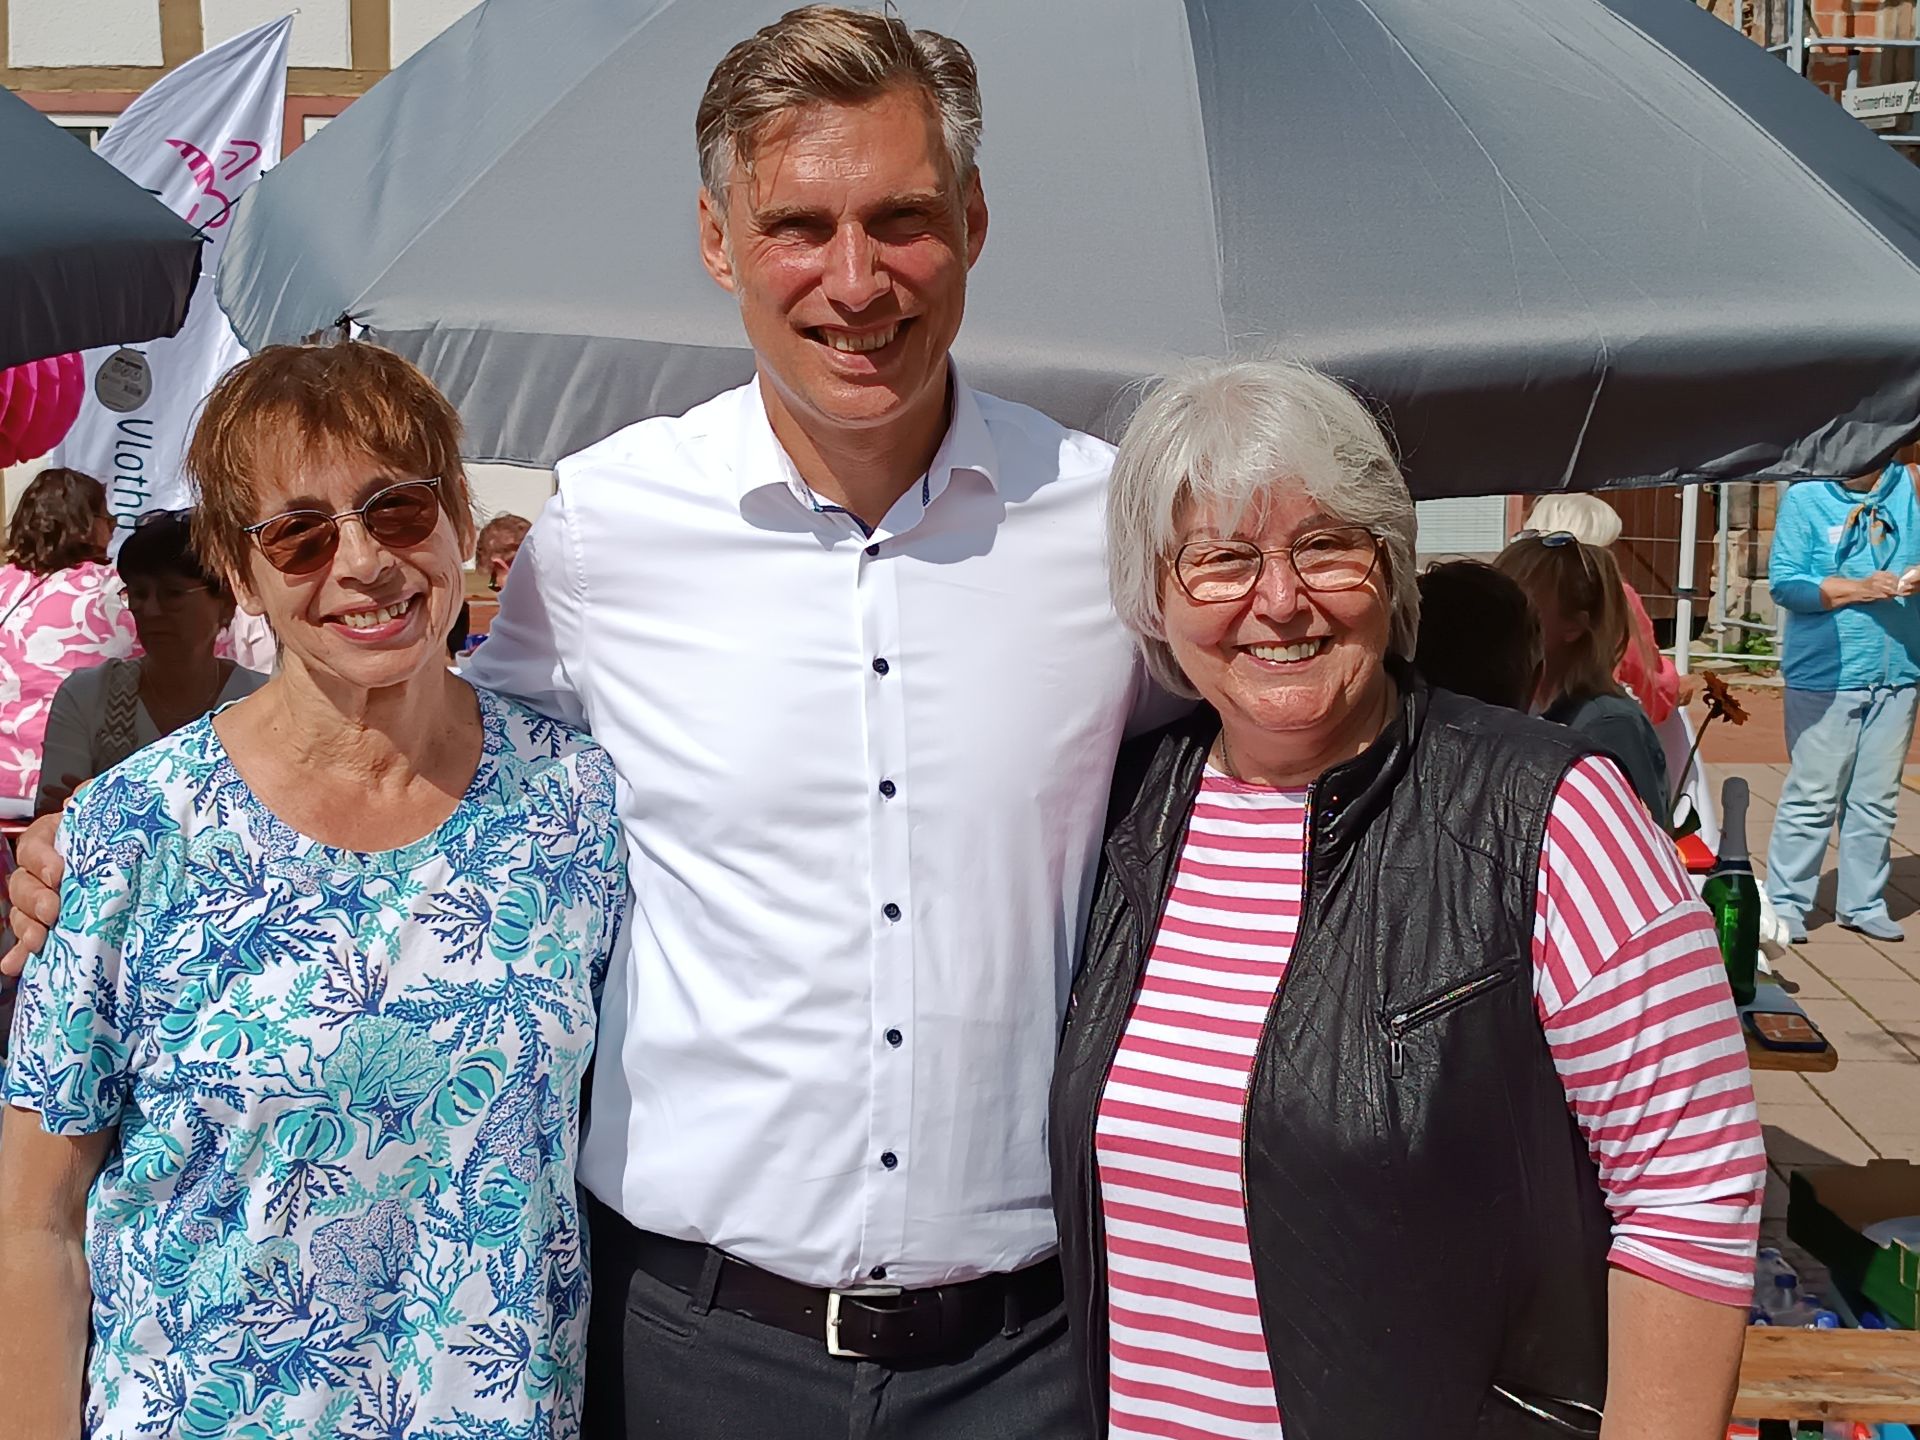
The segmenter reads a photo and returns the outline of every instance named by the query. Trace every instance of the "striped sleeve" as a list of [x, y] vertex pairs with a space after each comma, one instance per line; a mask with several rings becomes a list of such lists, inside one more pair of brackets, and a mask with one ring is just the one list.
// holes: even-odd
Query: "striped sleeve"
[[1742, 1307], [1749, 1301], [1765, 1170], [1764, 1151], [1743, 1040], [1712, 924], [1674, 850], [1611, 761], [1589, 756], [1568, 773], [1554, 799], [1540, 866], [1533, 951], [1537, 1008], [1567, 1100], [1600, 1173], [1614, 1227], [1610, 1263], [1700, 1298]]

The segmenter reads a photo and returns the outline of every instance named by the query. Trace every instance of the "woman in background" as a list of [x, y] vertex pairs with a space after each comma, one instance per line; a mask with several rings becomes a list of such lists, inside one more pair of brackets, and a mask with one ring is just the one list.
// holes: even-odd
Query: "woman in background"
[[236, 610], [234, 598], [225, 580], [199, 560], [192, 546], [189, 511], [155, 511], [144, 518], [122, 545], [117, 567], [144, 656], [114, 660], [71, 674], [54, 696], [46, 728], [38, 813], [57, 811], [80, 782], [98, 775], [132, 754], [209, 711], [258, 690], [267, 677], [216, 655], [216, 641]]
[[0, 570], [0, 818], [24, 818], [33, 814], [41, 776], [43, 739], [53, 696], [67, 676], [104, 659], [127, 657], [137, 650], [134, 626], [124, 604], [118, 578], [104, 558], [115, 527], [101, 482], [72, 469], [53, 467], [41, 471], [23, 493], [7, 530], [7, 562]]
[[475, 567], [490, 591], [497, 592], [503, 587], [520, 548], [531, 528], [531, 522], [516, 514], [502, 514], [491, 519], [480, 529], [475, 546]]
[[1910, 469], [1898, 464], [1851, 479], [1794, 482], [1780, 501], [1769, 559], [1769, 592], [1782, 613], [1784, 716], [1790, 762], [1768, 848], [1768, 893], [1794, 944], [1804, 942], [1830, 835], [1839, 828], [1834, 913], [1842, 926], [1886, 942], [1899, 942], [1906, 934], [1888, 911], [1886, 895], [1896, 811], [1920, 693], [1920, 606], [1911, 574], [1920, 564], [1920, 505]]
[[1431, 565], [1419, 576], [1420, 616], [1414, 664], [1430, 685], [1492, 705], [1527, 713], [1539, 686], [1543, 650], [1539, 619], [1526, 595], [1511, 578], [1484, 562], [1465, 559]]
[[[1621, 588], [1627, 615], [1627, 641], [1614, 676], [1639, 703], [1657, 729], [1679, 704], [1680, 679], [1671, 659], [1660, 651], [1642, 598], [1623, 578]], [[1526, 522], [1530, 531], [1541, 534], [1564, 532], [1597, 549], [1608, 550], [1623, 532], [1620, 514], [1599, 497], [1585, 492], [1544, 496], [1534, 506]]]
[[[1641, 596], [1623, 577], [1621, 593], [1627, 609], [1628, 640], [1614, 674], [1617, 681], [1642, 705], [1660, 740], [1672, 794], [1682, 792], [1699, 821], [1698, 837], [1712, 852], [1719, 850], [1718, 798], [1695, 749], [1695, 733], [1686, 709], [1690, 687], [1683, 685], [1670, 656], [1660, 650]], [[1621, 515], [1596, 494], [1574, 493], [1545, 496], [1538, 501], [1528, 517], [1528, 528], [1535, 533], [1565, 532], [1600, 550], [1610, 549], [1622, 533]]]
[[1518, 538], [1499, 555], [1495, 566], [1515, 580], [1526, 593], [1541, 621], [1544, 665], [1534, 705], [1545, 719], [1568, 726], [1615, 759], [1661, 829], [1671, 823], [1665, 757], [1647, 714], [1613, 676], [1627, 641], [1626, 611], [1619, 576], [1607, 551], [1586, 545], [1564, 531]]

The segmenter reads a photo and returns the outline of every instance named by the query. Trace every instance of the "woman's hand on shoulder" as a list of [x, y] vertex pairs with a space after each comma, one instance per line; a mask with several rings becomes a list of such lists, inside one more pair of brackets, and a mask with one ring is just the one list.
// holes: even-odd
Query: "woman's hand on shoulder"
[[37, 819], [21, 836], [15, 847], [17, 867], [7, 881], [12, 908], [8, 921], [17, 942], [0, 961], [0, 977], [18, 978], [30, 957], [40, 952], [60, 914], [59, 889], [65, 870], [55, 842], [59, 816], [50, 814]]
[[57, 817], [76, 793], [86, 782], [86, 778], [72, 773], [62, 774], [58, 783], [43, 781], [36, 807], [37, 817]]

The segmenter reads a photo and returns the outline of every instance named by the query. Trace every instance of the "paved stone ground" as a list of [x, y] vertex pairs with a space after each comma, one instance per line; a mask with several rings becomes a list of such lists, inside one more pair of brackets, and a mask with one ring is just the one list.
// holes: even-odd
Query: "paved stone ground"
[[[1788, 1175], [1797, 1166], [1860, 1164], [1879, 1156], [1920, 1162], [1920, 767], [1910, 767], [1896, 827], [1888, 898], [1890, 912], [1909, 932], [1902, 943], [1881, 943], [1839, 928], [1831, 914], [1834, 882], [1832, 852], [1809, 923], [1809, 941], [1775, 964], [1778, 976], [1840, 1052], [1840, 1066], [1828, 1075], [1762, 1072], [1754, 1077], [1770, 1165], [1763, 1243], [1783, 1244]], [[1740, 774], [1748, 780], [1753, 798], [1749, 837], [1756, 854], [1763, 856], [1786, 766], [1783, 753], [1775, 761], [1710, 762], [1714, 778]], [[1811, 1284], [1824, 1278], [1804, 1256], [1792, 1255]]]
[[[1710, 728], [1703, 750], [1710, 760], [1783, 762], [1786, 758], [1782, 712], [1782, 690], [1777, 680], [1764, 680], [1737, 674], [1727, 674], [1738, 699], [1749, 715], [1747, 723], [1737, 727], [1718, 722]], [[1909, 749], [1909, 763], [1920, 765], [1920, 730]], [[1697, 728], [1704, 715], [1704, 708], [1696, 698], [1690, 712]]]

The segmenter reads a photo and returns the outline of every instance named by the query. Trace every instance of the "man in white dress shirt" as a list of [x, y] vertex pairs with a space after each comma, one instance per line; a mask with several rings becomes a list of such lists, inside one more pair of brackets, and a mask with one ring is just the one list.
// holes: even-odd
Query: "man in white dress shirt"
[[960, 45], [879, 14], [820, 8], [790, 16], [735, 48], [716, 69], [699, 111], [701, 251], [712, 277], [735, 296], [757, 360], [757, 379], [680, 417], [638, 423], [560, 464], [558, 493], [528, 539], [472, 678], [587, 724], [619, 766], [637, 904], [606, 995], [581, 1177], [592, 1197], [596, 1295], [587, 1435], [807, 1437], [852, 1434], [932, 1440], [1076, 1435], [1043, 1132], [1047, 1087], [1117, 747], [1147, 684], [1107, 598], [1102, 547], [1107, 445], [968, 388], [947, 359], [989, 219], [973, 156], [981, 121], [972, 61]]
[[885, 15], [814, 6], [737, 45], [716, 69], [699, 112], [701, 250], [710, 273], [738, 299], [758, 378], [681, 416], [639, 423], [560, 463], [557, 494], [529, 535], [469, 678], [589, 727], [618, 765], [636, 903], [605, 996], [581, 1178], [589, 1193], [595, 1289], [585, 1436], [1038, 1440], [1085, 1433], [1070, 1377], [1043, 1130], [1051, 1063], [1097, 855], [1111, 766], [1131, 714], [1157, 703], [1107, 597], [1102, 549], [1108, 445], [967, 387], [947, 358], [989, 219], [974, 159], [981, 118], [972, 60], [959, 44]]

